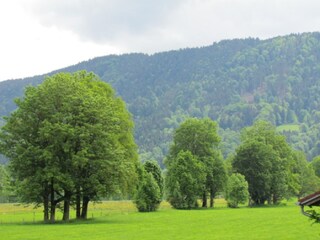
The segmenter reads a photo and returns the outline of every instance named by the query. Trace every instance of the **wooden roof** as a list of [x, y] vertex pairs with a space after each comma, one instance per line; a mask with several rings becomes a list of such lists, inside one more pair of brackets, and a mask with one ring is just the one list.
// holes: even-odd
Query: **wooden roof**
[[320, 206], [320, 191], [316, 192], [305, 197], [298, 200], [298, 204], [301, 206]]

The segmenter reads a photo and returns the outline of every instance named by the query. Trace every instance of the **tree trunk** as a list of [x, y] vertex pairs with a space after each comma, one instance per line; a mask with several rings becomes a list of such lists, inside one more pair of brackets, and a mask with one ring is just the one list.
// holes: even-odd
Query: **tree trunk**
[[207, 207], [207, 198], [206, 191], [204, 191], [202, 199], [202, 207], [205, 208]]
[[268, 205], [271, 205], [272, 201], [271, 202], [271, 197], [270, 197], [267, 199]]
[[43, 218], [44, 222], [48, 222], [49, 220], [49, 196], [50, 192], [49, 191], [48, 182], [44, 182], [43, 200], [44, 211], [43, 209], [44, 216]]
[[278, 198], [275, 193], [273, 196], [273, 203], [274, 205], [278, 204]]
[[50, 222], [53, 223], [55, 222], [55, 215], [56, 205], [55, 196], [53, 184], [53, 180], [51, 180], [50, 193]]
[[83, 199], [82, 205], [82, 209], [81, 218], [83, 219], [87, 219], [88, 204], [90, 200], [88, 196], [84, 196]]
[[70, 209], [71, 193], [69, 191], [65, 191], [64, 198], [64, 202], [63, 217], [63, 221], [69, 221], [70, 219]]
[[213, 208], [214, 206], [214, 202], [215, 194], [212, 190], [210, 193], [210, 208]]
[[81, 219], [81, 201], [80, 190], [77, 190], [76, 199], [76, 219]]
[[50, 216], [50, 222], [53, 223], [55, 222], [55, 211], [56, 205], [51, 205]]
[[49, 220], [49, 195], [48, 197], [46, 190], [45, 193], [43, 197], [44, 213], [44, 222], [48, 222]]

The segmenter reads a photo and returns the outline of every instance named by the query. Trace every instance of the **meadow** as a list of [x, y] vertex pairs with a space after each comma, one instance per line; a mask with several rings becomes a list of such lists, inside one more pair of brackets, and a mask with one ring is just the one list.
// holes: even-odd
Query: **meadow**
[[[320, 239], [320, 225], [314, 224], [306, 217], [300, 213], [300, 208], [292, 201], [284, 203], [278, 206], [268, 206], [256, 208], [242, 207], [235, 209], [227, 208], [224, 199], [217, 200], [215, 209], [181, 210], [172, 209], [168, 203], [164, 202], [160, 207], [159, 211], [150, 213], [139, 213], [130, 201], [109, 201], [90, 205], [89, 219], [85, 221], [72, 221], [68, 223], [59, 222], [55, 224], [45, 224], [41, 222], [42, 216], [41, 208], [36, 210], [30, 206], [26, 207], [22, 205], [10, 204], [0, 204], [0, 238], [5, 240], [16, 239], [32, 240], [61, 239], [88, 239], [92, 240], [97, 239], [248, 239]], [[58, 220], [62, 216], [58, 214]]]

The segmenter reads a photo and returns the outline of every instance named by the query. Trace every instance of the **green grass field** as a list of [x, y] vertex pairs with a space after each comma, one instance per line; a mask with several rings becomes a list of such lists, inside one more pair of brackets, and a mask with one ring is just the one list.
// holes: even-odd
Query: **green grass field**
[[229, 209], [223, 200], [218, 200], [215, 209], [183, 210], [174, 210], [166, 203], [162, 204], [158, 212], [148, 213], [138, 213], [131, 202], [104, 202], [100, 204], [91, 205], [89, 216], [94, 218], [86, 221], [54, 224], [44, 224], [40, 222], [42, 217], [41, 210], [33, 210], [32, 208], [7, 204], [0, 204], [0, 238], [5, 240], [14, 239], [32, 240], [61, 239], [88, 239], [92, 240], [97, 239], [207, 239], [306, 239], [320, 239], [320, 225], [311, 222], [300, 213], [300, 208], [292, 202], [280, 206], [255, 208], [242, 207], [238, 209]]

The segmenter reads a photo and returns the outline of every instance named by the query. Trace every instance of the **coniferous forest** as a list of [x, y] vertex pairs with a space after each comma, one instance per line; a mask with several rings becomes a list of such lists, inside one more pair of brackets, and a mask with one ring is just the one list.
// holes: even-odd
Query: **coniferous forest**
[[[240, 130], [246, 126], [250, 126], [257, 120], [265, 120], [276, 126], [278, 131], [286, 136], [289, 143], [293, 148], [305, 152], [309, 161], [320, 154], [320, 94], [320, 33], [314, 33], [295, 34], [264, 40], [250, 38], [244, 39], [225, 40], [206, 47], [182, 49], [149, 55], [136, 53], [137, 54], [113, 55], [97, 58], [47, 74], [51, 75], [57, 72], [74, 72], [82, 69], [94, 72], [103, 80], [112, 85], [118, 95], [126, 102], [135, 122], [135, 140], [138, 146], [141, 160], [156, 159], [163, 167], [163, 159], [168, 153], [174, 131], [187, 117], [208, 117], [219, 123], [219, 134], [222, 139], [222, 150], [224, 157], [232, 154], [240, 142]], [[14, 99], [23, 96], [24, 88], [29, 85], [36, 85], [42, 82], [45, 75], [23, 79], [0, 82], [0, 116], [6, 116], [16, 108]], [[5, 163], [3, 156], [0, 161]]]

